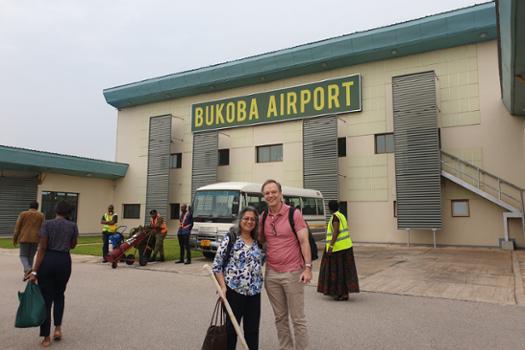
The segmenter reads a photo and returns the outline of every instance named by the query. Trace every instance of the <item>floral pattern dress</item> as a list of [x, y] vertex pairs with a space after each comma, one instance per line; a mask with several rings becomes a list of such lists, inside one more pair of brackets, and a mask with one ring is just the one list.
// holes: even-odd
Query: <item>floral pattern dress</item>
[[250, 245], [248, 245], [238, 236], [231, 250], [231, 255], [227, 265], [223, 271], [223, 264], [229, 239], [228, 235], [225, 235], [217, 251], [212, 269], [216, 273], [223, 272], [226, 285], [231, 289], [240, 294], [250, 296], [260, 294], [263, 286], [263, 267], [265, 256], [263, 251], [256, 240]]

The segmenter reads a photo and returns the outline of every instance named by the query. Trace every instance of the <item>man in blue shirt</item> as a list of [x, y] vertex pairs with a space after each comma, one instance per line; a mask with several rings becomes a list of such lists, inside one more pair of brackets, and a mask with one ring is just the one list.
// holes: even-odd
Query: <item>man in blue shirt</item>
[[[191, 264], [191, 256], [189, 240], [190, 234], [193, 224], [193, 219], [191, 213], [186, 204], [181, 205], [180, 222], [180, 226], [177, 235], [179, 243], [180, 249], [180, 259], [174, 263], [178, 263]], [[185, 255], [186, 251], [186, 260], [184, 259]]]

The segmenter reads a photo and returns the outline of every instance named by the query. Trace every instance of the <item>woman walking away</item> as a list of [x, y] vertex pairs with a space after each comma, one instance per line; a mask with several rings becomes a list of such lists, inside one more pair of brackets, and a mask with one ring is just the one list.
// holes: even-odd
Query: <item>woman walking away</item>
[[45, 221], [41, 229], [39, 237], [39, 243], [36, 260], [32, 271], [30, 277], [32, 283], [38, 282], [41, 291], [46, 304], [47, 313], [47, 317], [45, 321], [40, 327], [40, 336], [44, 337], [40, 344], [44, 347], [48, 347], [51, 343], [50, 335], [51, 319], [51, 309], [53, 305], [53, 317], [55, 328], [53, 337], [56, 342], [62, 339], [62, 332], [61, 328], [64, 309], [64, 294], [66, 286], [71, 274], [71, 259], [69, 251], [77, 245], [78, 229], [76, 224], [66, 219], [71, 213], [72, 209], [71, 205], [64, 201], [57, 203], [55, 209], [56, 215], [55, 219]]
[[[240, 219], [223, 239], [215, 257], [213, 265], [213, 270], [221, 288], [223, 296], [225, 295], [238, 322], [242, 320], [245, 339], [250, 350], [258, 350], [261, 294], [263, 279], [262, 267], [264, 262], [264, 253], [257, 240], [258, 213], [253, 207], [245, 207], [240, 214]], [[237, 335], [229, 318], [227, 324], [227, 349], [236, 350]]]
[[358, 277], [356, 269], [353, 251], [353, 244], [349, 234], [349, 230], [346, 218], [343, 214], [339, 212], [339, 206], [337, 201], [331, 200], [328, 207], [333, 214], [328, 224], [325, 249], [321, 263], [317, 291], [326, 295], [330, 295], [337, 301], [348, 300], [349, 293], [359, 293], [359, 288]]

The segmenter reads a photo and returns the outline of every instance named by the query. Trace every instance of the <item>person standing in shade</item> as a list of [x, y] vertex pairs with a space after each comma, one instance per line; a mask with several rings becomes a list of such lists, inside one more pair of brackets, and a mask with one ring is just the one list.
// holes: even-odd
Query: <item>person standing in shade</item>
[[163, 217], [157, 212], [158, 211], [154, 209], [150, 211], [151, 218], [150, 227], [155, 233], [155, 246], [149, 261], [155, 261], [158, 253], [160, 257], [158, 261], [165, 262], [164, 247], [163, 243], [168, 231], [167, 226], [165, 222]]
[[13, 246], [20, 245], [19, 252], [20, 259], [22, 263], [24, 272], [24, 279], [28, 277], [27, 275], [31, 270], [38, 245], [38, 237], [42, 223], [44, 222], [44, 215], [38, 211], [39, 204], [35, 200], [29, 204], [29, 210], [20, 213], [17, 220], [13, 237]]
[[[294, 211], [293, 220], [296, 233], [294, 233], [289, 221], [289, 213], [290, 207], [284, 203], [281, 185], [276, 180], [267, 180], [262, 186], [262, 193], [268, 206], [268, 212], [264, 212], [261, 216], [260, 221], [259, 239], [266, 247], [267, 265], [265, 277], [265, 286], [269, 300], [274, 312], [279, 345], [279, 350], [304, 350], [309, 348], [309, 343], [304, 306], [304, 285], [310, 282], [312, 275], [312, 265], [311, 254], [308, 236], [308, 230], [304, 218], [299, 210]], [[293, 326], [293, 338], [290, 329], [290, 319]]]
[[63, 200], [57, 203], [55, 210], [56, 214], [56, 219], [45, 221], [41, 229], [39, 237], [39, 244], [34, 266], [29, 278], [31, 282], [38, 283], [40, 289], [46, 305], [47, 315], [46, 319], [40, 327], [40, 336], [44, 337], [41, 343], [42, 347], [48, 347], [51, 343], [50, 333], [51, 323], [51, 308], [53, 308], [53, 319], [55, 327], [53, 337], [56, 342], [62, 339], [62, 331], [61, 327], [64, 310], [65, 292], [67, 284], [71, 274], [71, 261], [70, 250], [76, 247], [78, 235], [78, 229], [75, 223], [67, 220], [72, 210], [72, 206]]
[[[177, 234], [180, 250], [180, 259], [175, 262], [178, 263], [191, 264], [191, 256], [189, 239], [191, 230], [193, 226], [193, 219], [191, 213], [186, 204], [181, 205], [180, 225]], [[186, 261], [184, 258], [186, 252]]]
[[102, 218], [100, 223], [103, 225], [102, 233], [103, 245], [102, 249], [103, 259], [103, 263], [107, 262], [106, 258], [109, 252], [109, 236], [115, 233], [117, 230], [118, 215], [114, 213], [114, 209], [113, 205], [109, 205], [107, 212], [103, 214]]
[[348, 300], [350, 293], [358, 293], [359, 289], [358, 276], [355, 263], [353, 251], [353, 244], [349, 234], [349, 229], [347, 221], [345, 217], [339, 210], [338, 201], [332, 200], [327, 203], [332, 214], [327, 227], [326, 246], [321, 263], [317, 291], [330, 296], [339, 301]]
[[[222, 297], [226, 297], [238, 322], [242, 320], [245, 339], [250, 350], [258, 350], [260, 317], [261, 311], [261, 294], [263, 282], [262, 268], [264, 261], [264, 253], [257, 240], [258, 215], [255, 208], [247, 207], [241, 210], [240, 219], [221, 242], [216, 254], [212, 269], [222, 290]], [[227, 350], [236, 350], [237, 336], [229, 317], [227, 323]], [[230, 242], [230, 237], [235, 238], [235, 242]]]

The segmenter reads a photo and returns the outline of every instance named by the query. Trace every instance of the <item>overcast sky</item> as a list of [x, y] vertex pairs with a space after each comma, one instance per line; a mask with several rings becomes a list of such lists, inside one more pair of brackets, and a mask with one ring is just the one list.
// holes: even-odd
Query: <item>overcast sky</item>
[[243, 1], [103, 0], [62, 0], [0, 0], [0, 144], [109, 160], [114, 160], [117, 111], [105, 102], [102, 92], [104, 88], [209, 65], [341, 35], [383, 26], [484, 2], [464, 0], [440, 0], [306, 1], [266, 0], [257, 2]]

